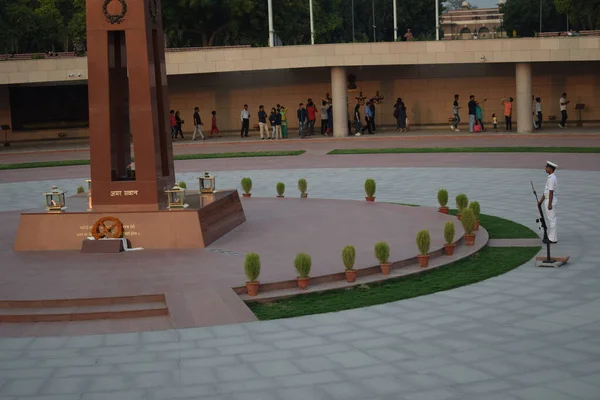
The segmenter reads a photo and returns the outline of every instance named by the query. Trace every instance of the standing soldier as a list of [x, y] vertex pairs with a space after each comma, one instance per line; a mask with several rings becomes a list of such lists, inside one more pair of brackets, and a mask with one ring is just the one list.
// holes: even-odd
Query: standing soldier
[[548, 160], [545, 167], [545, 170], [548, 175], [544, 191], [544, 193], [539, 201], [539, 204], [543, 204], [543, 208], [547, 221], [547, 236], [550, 243], [557, 243], [557, 220], [555, 211], [557, 203], [557, 178], [554, 172], [558, 165]]

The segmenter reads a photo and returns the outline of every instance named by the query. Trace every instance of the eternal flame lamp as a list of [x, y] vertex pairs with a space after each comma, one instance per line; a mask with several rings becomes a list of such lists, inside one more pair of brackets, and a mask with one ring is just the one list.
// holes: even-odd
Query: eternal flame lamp
[[44, 194], [46, 201], [46, 208], [48, 212], [62, 212], [66, 209], [65, 192], [58, 189], [57, 186], [53, 186], [51, 191]]
[[175, 184], [173, 188], [169, 190], [165, 190], [168, 196], [169, 205], [168, 209], [182, 209], [188, 207], [185, 203], [185, 190], [181, 188], [178, 184]]
[[198, 178], [199, 182], [200, 193], [203, 194], [210, 194], [215, 193], [216, 183], [215, 177], [210, 175], [209, 172], [205, 172], [204, 175]]
[[88, 195], [91, 192], [92, 188], [92, 181], [91, 179], [86, 179], [85, 181], [87, 184], [88, 191], [87, 189]]

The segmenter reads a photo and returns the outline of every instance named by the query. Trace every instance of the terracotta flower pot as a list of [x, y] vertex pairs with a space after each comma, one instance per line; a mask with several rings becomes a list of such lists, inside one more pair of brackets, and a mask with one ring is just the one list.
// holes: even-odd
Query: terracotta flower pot
[[245, 198], [249, 198], [251, 197], [251, 193], [243, 193], [243, 197]]
[[392, 264], [390, 263], [382, 263], [384, 264], [380, 264], [381, 272], [382, 270], [383, 275], [389, 275], [390, 273]]
[[459, 214], [461, 213], [457, 214], [457, 218], [460, 222], [461, 218], [461, 214]]
[[277, 198], [283, 198], [286, 196], [281, 196], [277, 195]]
[[478, 230], [480, 225], [480, 221], [478, 220], [477, 219], [474, 226], [474, 230], [476, 231]]
[[469, 246], [473, 246], [475, 241], [475, 235], [473, 234], [469, 234], [465, 233], [464, 236], [466, 245]]
[[301, 198], [307, 198], [308, 194], [309, 193], [302, 193], [301, 196]]
[[417, 255], [420, 267], [427, 267], [428, 265], [430, 256], [428, 255]]
[[445, 244], [444, 246], [445, 254], [448, 256], [452, 256], [454, 252], [455, 246], [457, 245], [453, 244]]
[[247, 290], [248, 295], [251, 296], [255, 296], [258, 294], [259, 288], [259, 284], [261, 284], [257, 281], [255, 282], [247, 282], [245, 283]]
[[345, 270], [345, 274], [347, 282], [355, 282], [357, 273], [356, 270], [352, 269], [353, 270]]
[[444, 214], [448, 214], [449, 212], [449, 207], [443, 206], [445, 207], [440, 207], [438, 208], [438, 212]]
[[375, 197], [365, 197], [366, 201], [370, 202], [374, 202], [375, 201]]
[[308, 289], [309, 279], [311, 278], [307, 277], [303, 278], [302, 277], [298, 277], [297, 279], [298, 287], [303, 290], [304, 290]]

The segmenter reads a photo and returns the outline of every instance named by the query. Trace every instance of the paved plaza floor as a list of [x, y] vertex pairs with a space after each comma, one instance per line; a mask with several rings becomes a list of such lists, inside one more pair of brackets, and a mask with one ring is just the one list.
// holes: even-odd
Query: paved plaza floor
[[[479, 400], [600, 399], [600, 250], [596, 233], [600, 218], [595, 208], [600, 197], [600, 161], [597, 155], [552, 154], [552, 160], [559, 164], [559, 244], [553, 248], [556, 255], [571, 255], [570, 263], [559, 269], [539, 269], [530, 262], [506, 274], [465, 287], [393, 303], [334, 313], [279, 320], [209, 327], [124, 334], [0, 339], [0, 399], [125, 399], [240, 399], [283, 400], [306, 399], [431, 400], [442, 399]], [[529, 181], [541, 192], [545, 181], [543, 165], [549, 154], [497, 155], [475, 154], [463, 159], [465, 166], [456, 165], [456, 154], [434, 154], [423, 157], [417, 167], [405, 164], [408, 154], [386, 155], [391, 166], [382, 166], [382, 156], [342, 156], [344, 165], [334, 165], [338, 157], [308, 153], [294, 158], [298, 164], [287, 169], [285, 159], [247, 160], [226, 160], [229, 169], [205, 159], [178, 163], [178, 179], [193, 183], [196, 176], [206, 168], [217, 175], [219, 187], [238, 187], [241, 176], [251, 176], [254, 182], [253, 197], [273, 197], [276, 182], [282, 180], [292, 189], [300, 176], [308, 180], [310, 198], [361, 200], [363, 179], [369, 177], [377, 180], [377, 200], [435, 206], [437, 189], [445, 186], [452, 198], [462, 191], [481, 203], [482, 212], [513, 220], [536, 229], [536, 209]], [[88, 167], [69, 167], [38, 170], [0, 172], [0, 210], [8, 213], [39, 204], [41, 191], [53, 182], [72, 191], [88, 175]]]

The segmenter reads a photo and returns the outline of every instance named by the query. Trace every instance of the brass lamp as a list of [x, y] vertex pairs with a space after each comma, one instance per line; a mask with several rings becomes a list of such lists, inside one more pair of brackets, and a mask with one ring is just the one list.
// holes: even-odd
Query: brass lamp
[[203, 176], [198, 177], [199, 183], [200, 193], [203, 194], [210, 194], [215, 193], [216, 185], [216, 181], [215, 177], [210, 175], [209, 172], [205, 172]]
[[62, 212], [66, 209], [65, 192], [58, 189], [57, 186], [53, 186], [51, 191], [44, 194], [46, 201], [46, 208], [48, 212]]
[[168, 194], [169, 209], [181, 209], [186, 208], [185, 199], [185, 190], [181, 188], [178, 184], [175, 184], [173, 188], [169, 190], [166, 190], [167, 196]]

